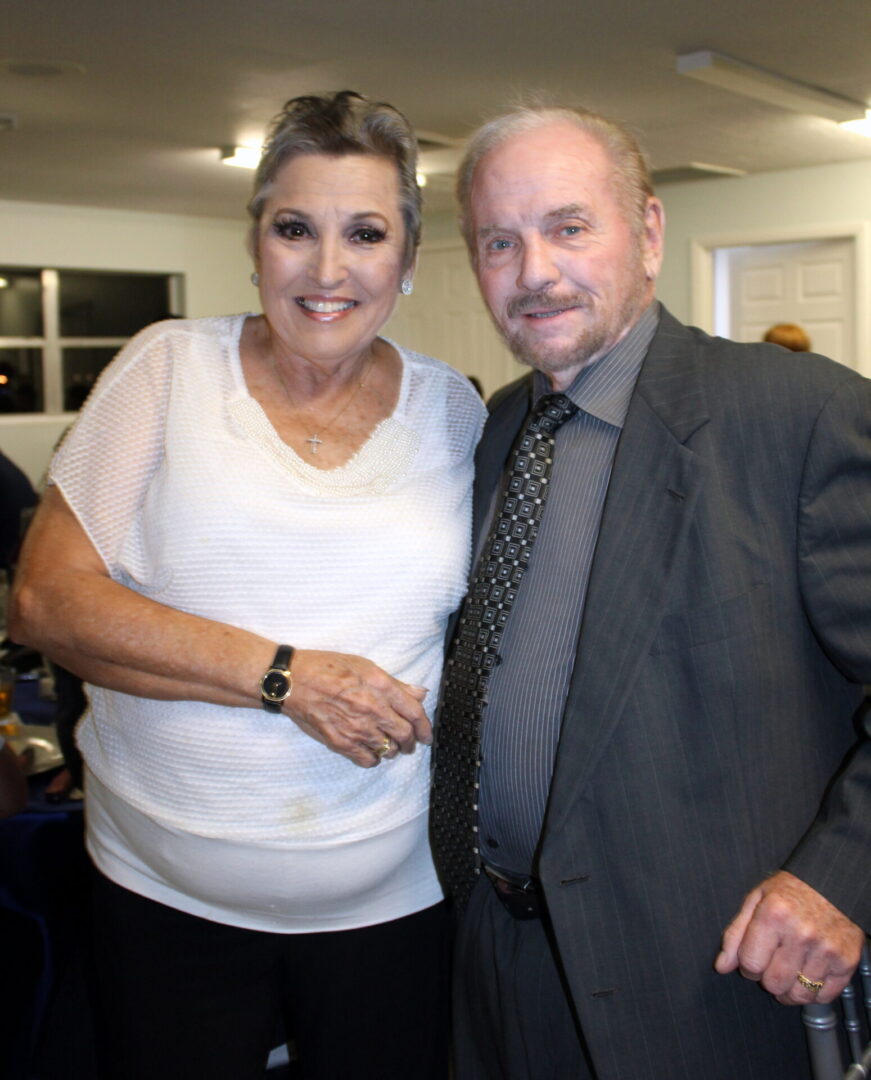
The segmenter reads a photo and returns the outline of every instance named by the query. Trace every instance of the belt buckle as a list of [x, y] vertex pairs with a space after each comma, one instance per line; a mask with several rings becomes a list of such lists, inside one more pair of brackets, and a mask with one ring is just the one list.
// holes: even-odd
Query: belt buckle
[[508, 913], [514, 918], [520, 920], [528, 920], [540, 918], [541, 910], [540, 894], [535, 889], [534, 883], [531, 878], [523, 885], [516, 884], [485, 864], [483, 869], [491, 883], [498, 898]]

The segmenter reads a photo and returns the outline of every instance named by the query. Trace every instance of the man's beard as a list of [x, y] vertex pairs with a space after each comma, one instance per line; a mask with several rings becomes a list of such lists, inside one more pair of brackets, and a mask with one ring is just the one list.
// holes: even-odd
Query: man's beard
[[549, 290], [542, 290], [515, 298], [507, 305], [507, 314], [512, 320], [528, 312], [545, 308], [576, 308], [588, 313], [587, 321], [570, 344], [552, 345], [527, 333], [521, 328], [511, 332], [496, 324], [498, 330], [514, 356], [520, 363], [549, 374], [583, 367], [604, 355], [620, 340], [636, 321], [644, 307], [649, 283], [639, 261], [626, 273], [631, 273], [635, 285], [623, 298], [618, 308], [609, 312], [597, 311], [594, 300], [588, 291], [560, 297]]
[[[499, 328], [506, 343], [517, 361], [525, 365], [549, 374], [585, 365], [604, 350], [608, 343], [610, 327], [603, 320], [597, 319], [584, 326], [569, 345], [552, 345], [545, 341], [530, 340], [530, 336], [521, 328], [513, 332], [506, 332]], [[558, 306], [580, 308], [589, 311], [591, 306], [586, 296], [575, 296], [570, 298], [560, 297]], [[530, 307], [543, 305], [552, 306], [557, 298], [545, 291], [528, 298], [535, 301]]]

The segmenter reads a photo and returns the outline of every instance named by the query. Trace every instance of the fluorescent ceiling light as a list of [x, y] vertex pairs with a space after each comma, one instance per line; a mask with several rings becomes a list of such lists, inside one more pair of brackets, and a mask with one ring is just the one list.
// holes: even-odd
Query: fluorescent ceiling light
[[839, 122], [860, 120], [865, 116], [866, 106], [827, 91], [795, 81], [716, 52], [705, 50], [677, 56], [677, 71], [682, 74], [748, 97], [781, 107]]
[[871, 109], [868, 109], [863, 119], [842, 122], [840, 126], [854, 133], [866, 136], [871, 138]]
[[263, 147], [239, 146], [222, 148], [220, 152], [222, 163], [228, 166], [251, 169], [256, 169], [259, 163]]
[[654, 170], [652, 176], [655, 185], [712, 179], [741, 177], [747, 175], [746, 170], [720, 165], [697, 162], [690, 162], [686, 164]]
[[747, 175], [747, 171], [743, 169], [723, 165], [690, 161], [689, 167], [701, 173], [726, 177], [739, 177]]

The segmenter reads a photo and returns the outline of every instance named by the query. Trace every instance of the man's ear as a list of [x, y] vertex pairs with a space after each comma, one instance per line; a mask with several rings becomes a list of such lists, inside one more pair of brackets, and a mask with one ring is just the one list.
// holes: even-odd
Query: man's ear
[[647, 279], [652, 281], [656, 279], [661, 268], [664, 252], [665, 214], [664, 207], [658, 198], [652, 196], [648, 198], [644, 214], [641, 233], [642, 243], [642, 259]]

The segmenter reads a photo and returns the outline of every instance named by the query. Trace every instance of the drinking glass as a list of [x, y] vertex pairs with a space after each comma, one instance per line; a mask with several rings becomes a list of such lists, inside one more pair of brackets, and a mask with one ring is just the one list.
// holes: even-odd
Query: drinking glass
[[12, 716], [12, 705], [16, 676], [16, 670], [7, 666], [0, 666], [0, 734], [9, 737], [13, 737], [19, 733], [19, 726], [17, 717]]

